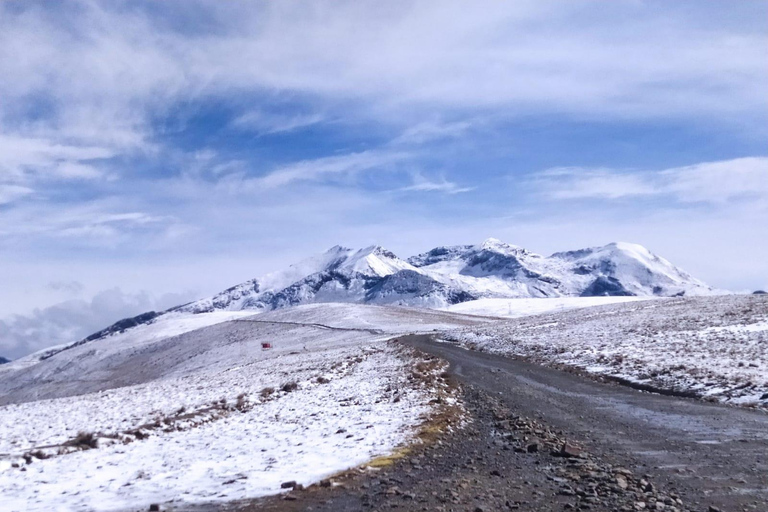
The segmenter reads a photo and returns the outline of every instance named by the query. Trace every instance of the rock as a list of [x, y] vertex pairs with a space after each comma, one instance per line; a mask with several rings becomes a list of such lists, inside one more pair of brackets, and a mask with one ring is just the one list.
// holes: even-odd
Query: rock
[[281, 488], [284, 489], [290, 488], [292, 489], [296, 487], [297, 483], [296, 481], [286, 481], [288, 482], [284, 482], [281, 484]]
[[290, 501], [294, 501], [298, 499], [294, 496], [289, 494], [286, 494], [283, 498], [283, 500]]
[[718, 507], [712, 506], [710, 505], [708, 508], [708, 512], [721, 512], [721, 511]]
[[331, 487], [332, 485], [332, 480], [328, 479], [326, 479], [320, 481], [320, 486], [323, 487]]
[[615, 478], [617, 486], [623, 490], [626, 490], [628, 487], [628, 483], [625, 477], [621, 475], [620, 475]]
[[160, 510], [160, 506], [157, 504], [150, 504], [149, 508], [149, 512], [159, 512]]
[[578, 447], [566, 442], [562, 444], [562, 445], [557, 455], [564, 457], [578, 457], [582, 455], [582, 450]]
[[539, 451], [539, 444], [537, 443], [532, 443], [528, 445], [527, 444], [526, 451], [529, 453], [535, 453]]

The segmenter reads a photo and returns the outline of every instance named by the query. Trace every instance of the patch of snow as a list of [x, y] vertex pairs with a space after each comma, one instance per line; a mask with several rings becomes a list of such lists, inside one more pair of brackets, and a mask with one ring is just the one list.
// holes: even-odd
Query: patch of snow
[[522, 298], [512, 299], [490, 298], [474, 300], [457, 304], [444, 308], [447, 311], [465, 314], [513, 318], [594, 306], [653, 299], [653, 297], [640, 297], [609, 296], [605, 297], [568, 297], [546, 298]]

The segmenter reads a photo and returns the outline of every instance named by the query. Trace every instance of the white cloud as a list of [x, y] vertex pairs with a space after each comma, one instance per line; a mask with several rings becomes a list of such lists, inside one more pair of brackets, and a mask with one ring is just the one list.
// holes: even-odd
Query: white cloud
[[[296, 1], [247, 4], [204, 2], [173, 4], [168, 9], [184, 9], [192, 28], [181, 32], [140, 8], [124, 10], [112, 2], [79, 2], [68, 6], [69, 16], [31, 2], [26, 7], [1, 3], [0, 44], [8, 58], [0, 58], [0, 76], [14, 78], [0, 82], [1, 112], [6, 131], [41, 98], [53, 104], [45, 117], [19, 125], [19, 131], [123, 149], [145, 145], [152, 132], [151, 119], [179, 101], [241, 94], [301, 94], [334, 102], [345, 101], [384, 120], [392, 112], [416, 115], [421, 107], [446, 109], [493, 108], [520, 115], [535, 110], [574, 114], [584, 117], [766, 116], [763, 85], [768, 79], [763, 52], [764, 34], [750, 24], [749, 6], [740, 15], [728, 4], [734, 22], [719, 19], [717, 7], [709, 15], [693, 18], [680, 9], [652, 7], [638, 2], [619, 2], [597, 14], [591, 1], [515, 2], [476, 2], [469, 6], [462, 2], [316, 2], [311, 9]], [[318, 121], [311, 115], [256, 121], [279, 131]], [[240, 120], [247, 124], [249, 113]]]
[[541, 172], [531, 181], [534, 186], [553, 199], [587, 199], [592, 198], [615, 199], [656, 195], [668, 195], [682, 202], [723, 203], [737, 199], [760, 202], [768, 207], [768, 157], [745, 157], [725, 161], [709, 162], [657, 171], [637, 171], [579, 168], [556, 168]]
[[16, 358], [52, 345], [77, 341], [121, 319], [152, 310], [163, 310], [188, 301], [194, 298], [189, 294], [167, 294], [155, 297], [146, 292], [131, 294], [125, 293], [118, 288], [100, 291], [89, 300], [72, 299], [41, 309], [37, 309], [28, 315], [16, 315], [0, 320], [0, 353], [3, 357]]
[[661, 190], [675, 194], [682, 201], [694, 202], [699, 201], [719, 203], [741, 198], [746, 199], [758, 199], [768, 206], [768, 157], [746, 157], [731, 160], [712, 162], [707, 162], [689, 166], [671, 169], [661, 172], [659, 177], [662, 182]]

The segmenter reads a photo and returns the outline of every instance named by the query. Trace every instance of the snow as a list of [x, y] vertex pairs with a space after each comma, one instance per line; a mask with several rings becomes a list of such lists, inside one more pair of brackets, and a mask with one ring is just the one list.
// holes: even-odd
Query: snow
[[445, 338], [481, 350], [527, 358], [542, 364], [569, 365], [591, 373], [601, 374], [663, 389], [695, 393], [713, 400], [740, 405], [768, 405], [768, 326], [768, 297], [750, 295], [684, 298], [667, 298], [570, 310], [517, 319], [451, 332]]
[[[0, 418], [0, 511], [143, 509], [151, 503], [191, 504], [249, 498], [280, 492], [280, 483], [292, 479], [306, 485], [389, 452], [412, 439], [416, 429], [430, 413], [435, 390], [409, 378], [414, 362], [408, 351], [386, 341], [402, 332], [428, 332], [484, 323], [490, 320], [436, 311], [342, 304], [302, 306], [258, 315], [202, 314], [178, 313], [137, 328], [72, 347], [57, 354], [0, 375]], [[65, 444], [81, 432], [96, 433], [100, 443], [97, 449], [77, 451]], [[22, 456], [38, 449], [52, 457], [25, 463]], [[294, 392], [279, 391], [284, 383], [298, 383]], [[278, 391], [262, 397], [262, 390], [271, 387]], [[269, 341], [274, 348], [262, 350], [262, 341]]]
[[607, 297], [573, 297], [504, 299], [492, 298], [480, 299], [457, 304], [444, 308], [444, 310], [456, 313], [511, 318], [515, 318], [593, 306], [653, 299], [653, 297], [637, 297], [609, 296]]
[[665, 259], [655, 255], [642, 245], [623, 242], [616, 242], [605, 246], [553, 254], [551, 258], [570, 262], [576, 268], [586, 268], [590, 269], [605, 268], [607, 275], [619, 280], [628, 291], [641, 296], [655, 289], [660, 291], [654, 295], [670, 296], [683, 291], [688, 295], [706, 295], [714, 293], [703, 283], [673, 265]]
[[382, 277], [390, 275], [402, 270], [407, 270], [418, 271], [415, 267], [400, 259], [390, 252], [378, 246], [371, 246], [366, 248], [362, 249], [351, 255], [341, 264], [339, 268], [365, 275]]
[[[248, 412], [230, 411], [215, 421], [179, 431], [159, 432], [145, 440], [57, 456], [25, 465], [26, 472], [11, 467], [0, 472], [0, 508], [5, 511], [62, 510], [113, 510], [145, 508], [151, 503], [178, 502], [195, 503], [256, 497], [279, 492], [281, 482], [291, 480], [307, 484], [389, 452], [406, 440], [428, 411], [427, 394], [408, 385], [404, 363], [387, 345], [320, 354], [310, 352], [280, 364], [246, 365], [228, 372], [117, 389], [108, 392], [4, 407], [2, 413], [5, 420], [0, 451], [16, 454], [30, 447], [62, 442], [64, 435], [83, 430], [116, 434], [170, 414], [182, 405], [191, 412], [224, 395], [231, 404], [241, 392], [256, 402]], [[262, 401], [257, 392], [268, 384], [278, 387], [286, 378], [298, 381], [301, 389]], [[312, 383], [310, 375], [325, 374], [332, 380], [327, 384]], [[340, 371], [331, 370], [333, 362], [341, 360], [349, 364]], [[395, 403], [387, 389], [399, 389], [400, 400]], [[215, 378], [216, 387], [202, 381]]]

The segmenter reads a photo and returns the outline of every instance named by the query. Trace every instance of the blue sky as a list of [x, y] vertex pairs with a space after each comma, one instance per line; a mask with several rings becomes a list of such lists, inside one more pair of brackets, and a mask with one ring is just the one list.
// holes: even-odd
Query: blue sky
[[338, 244], [361, 246], [377, 243], [406, 256], [443, 244], [477, 243], [491, 235], [542, 253], [622, 241], [639, 242], [716, 287], [741, 290], [768, 286], [768, 127], [768, 1], [608, 1], [502, 2], [118, 2], [1, 2], [0, 14], [0, 355], [13, 356], [88, 333], [124, 316], [202, 296]]

